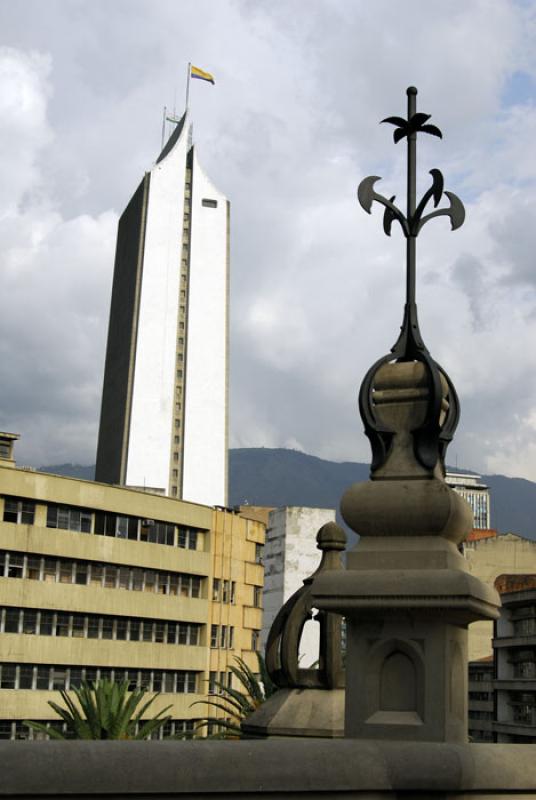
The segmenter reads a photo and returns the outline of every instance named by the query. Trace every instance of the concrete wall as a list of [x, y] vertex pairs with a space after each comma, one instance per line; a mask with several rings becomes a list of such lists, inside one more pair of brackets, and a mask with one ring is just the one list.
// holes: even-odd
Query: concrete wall
[[227, 742], [0, 742], [0, 760], [3, 765], [0, 797], [106, 797], [181, 798], [191, 800], [264, 797], [268, 798], [314, 800], [341, 798], [361, 800], [469, 800], [530, 799], [536, 794], [536, 763], [531, 745], [452, 745], [343, 740], [282, 740]]
[[[262, 637], [264, 645], [272, 623], [277, 613], [286, 600], [302, 586], [303, 580], [311, 575], [318, 567], [320, 560], [320, 552], [316, 546], [316, 535], [320, 527], [330, 521], [335, 521], [335, 511], [331, 509], [324, 509], [300, 507], [286, 507], [270, 512], [264, 556], [265, 577], [264, 600], [264, 615]], [[316, 623], [310, 621], [305, 627], [300, 649], [300, 665], [307, 668], [318, 659], [318, 632]]]

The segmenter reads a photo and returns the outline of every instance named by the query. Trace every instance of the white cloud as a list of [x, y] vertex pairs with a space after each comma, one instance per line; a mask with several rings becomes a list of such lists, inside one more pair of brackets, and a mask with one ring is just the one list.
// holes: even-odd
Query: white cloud
[[380, 190], [404, 198], [404, 145], [393, 146], [391, 131], [378, 120], [404, 111], [406, 85], [419, 86], [419, 105], [445, 133], [443, 142], [424, 136], [419, 144], [419, 188], [425, 191], [432, 166], [443, 170], [447, 188], [460, 194], [468, 209], [465, 227], [452, 234], [445, 218], [424, 228], [418, 247], [418, 303], [425, 342], [455, 381], [462, 400], [462, 422], [450, 456], [467, 467], [521, 474], [536, 480], [534, 348], [536, 318], [533, 267], [536, 176], [532, 154], [536, 101], [515, 96], [513, 79], [523, 69], [536, 84], [535, 12], [532, 5], [475, 0], [459, 5], [411, 0], [405, 3], [283, 0], [261, 3], [199, 0], [196, 5], [117, 0], [103, 10], [87, 0], [69, 4], [22, 1], [0, 16], [9, 49], [0, 51], [0, 109], [8, 125], [0, 142], [0, 279], [17, 303], [1, 323], [2, 426], [24, 433], [19, 452], [32, 462], [70, 460], [92, 463], [98, 414], [116, 219], [158, 151], [161, 106], [182, 105], [184, 67], [189, 59], [216, 74], [216, 86], [195, 85], [191, 96], [195, 136], [206, 171], [232, 201], [232, 442], [240, 446], [294, 446], [334, 459], [367, 459], [369, 451], [356, 410], [357, 387], [368, 365], [392, 346], [401, 321], [404, 285], [404, 243], [398, 231], [389, 240], [383, 235], [379, 208], [368, 218], [356, 204], [356, 186], [366, 174], [383, 174]]

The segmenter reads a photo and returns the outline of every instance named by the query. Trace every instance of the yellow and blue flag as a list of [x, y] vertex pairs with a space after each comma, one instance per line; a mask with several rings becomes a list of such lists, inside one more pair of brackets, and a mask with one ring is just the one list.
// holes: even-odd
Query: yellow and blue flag
[[192, 78], [194, 78], [210, 82], [214, 85], [215, 84], [214, 77], [209, 73], [200, 69], [200, 68], [191, 65], [191, 71], [190, 73]]

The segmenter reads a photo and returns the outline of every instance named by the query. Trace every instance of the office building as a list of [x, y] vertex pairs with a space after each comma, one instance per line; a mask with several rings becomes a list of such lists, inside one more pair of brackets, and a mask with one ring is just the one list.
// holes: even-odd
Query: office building
[[468, 666], [469, 671], [468, 682], [469, 693], [468, 700], [468, 731], [470, 742], [494, 742], [493, 730], [494, 710], [494, 661], [493, 654], [479, 660], [470, 662]]
[[536, 743], [536, 574], [514, 575], [504, 574], [497, 579], [496, 586], [501, 595], [502, 605], [501, 617], [495, 622], [495, 637], [493, 643], [495, 658], [495, 718], [493, 725], [496, 743]]
[[[139, 491], [16, 468], [11, 447], [0, 461], [0, 738], [26, 738], [25, 718], [57, 725], [58, 718], [46, 701], [59, 699], [56, 690], [77, 687], [81, 681], [107, 676], [162, 693], [154, 705], [154, 712], [170, 703], [172, 719], [162, 734], [166, 735], [191, 730], [199, 719], [212, 712], [206, 704], [207, 693], [217, 692], [217, 682], [229, 683], [234, 656], [242, 657], [255, 672], [262, 620], [261, 602], [264, 573], [259, 554], [264, 542], [265, 525], [227, 511]], [[15, 441], [2, 433], [0, 443]]]
[[213, 185], [200, 166], [195, 145], [191, 144], [191, 129], [187, 113], [180, 120], [154, 166], [145, 175], [119, 220], [97, 453], [96, 481], [142, 489], [202, 504], [227, 505], [229, 202]]
[[446, 483], [466, 500], [471, 507], [473, 513], [474, 523], [474, 529], [479, 530], [489, 530], [491, 525], [490, 518], [490, 497], [489, 488], [485, 484], [481, 482], [481, 476], [476, 474], [457, 473], [447, 472], [445, 477]]

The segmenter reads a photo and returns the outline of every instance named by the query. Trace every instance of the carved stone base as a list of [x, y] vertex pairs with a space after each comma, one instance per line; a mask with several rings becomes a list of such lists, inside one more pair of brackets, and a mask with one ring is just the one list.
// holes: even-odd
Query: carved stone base
[[280, 689], [242, 724], [242, 729], [246, 735], [257, 737], [320, 737], [329, 738], [342, 737], [344, 733], [344, 689]]

